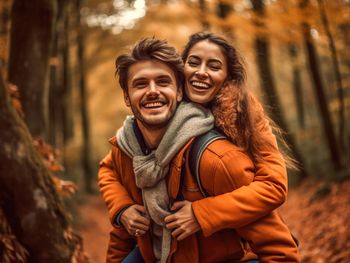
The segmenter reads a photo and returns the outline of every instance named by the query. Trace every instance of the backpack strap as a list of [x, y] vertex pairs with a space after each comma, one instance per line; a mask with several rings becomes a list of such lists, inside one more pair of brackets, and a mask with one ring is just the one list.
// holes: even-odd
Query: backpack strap
[[192, 176], [194, 176], [197, 182], [200, 191], [204, 197], [208, 197], [209, 196], [203, 187], [201, 181], [199, 171], [200, 165], [200, 161], [204, 151], [211, 143], [217, 140], [224, 139], [228, 138], [227, 137], [218, 131], [214, 129], [213, 129], [209, 131], [208, 132], [196, 137], [193, 142], [190, 150], [189, 157], [189, 165]]

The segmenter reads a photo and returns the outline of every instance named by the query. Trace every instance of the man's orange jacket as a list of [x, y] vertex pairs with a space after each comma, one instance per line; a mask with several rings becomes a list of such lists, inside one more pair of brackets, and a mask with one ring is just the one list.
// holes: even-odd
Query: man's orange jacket
[[[226, 140], [219, 140], [212, 143], [204, 152], [200, 165], [200, 172], [202, 184], [211, 197], [203, 198], [194, 179], [190, 173], [187, 161], [188, 149], [192, 142], [191, 140], [172, 160], [167, 180], [170, 199], [173, 203], [181, 190], [185, 200], [193, 201], [192, 208], [202, 230], [182, 241], [172, 240], [171, 249], [168, 262], [239, 262], [258, 257], [261, 262], [300, 262], [298, 250], [289, 230], [275, 209], [281, 204], [281, 197], [285, 197], [286, 191], [286, 173], [284, 164], [279, 153], [265, 155], [264, 159], [270, 163], [274, 163], [274, 169], [270, 169], [262, 162], [255, 167], [250, 158], [239, 148]], [[99, 178], [99, 185], [103, 198], [107, 204], [111, 221], [113, 223], [117, 214], [124, 208], [134, 204], [142, 204], [141, 190], [137, 188], [131, 159], [118, 148], [114, 138], [110, 141], [113, 145], [112, 150], [100, 163]], [[137, 237], [131, 236], [123, 227], [115, 226], [111, 233], [107, 256], [107, 262], [121, 262], [137, 244], [146, 263], [155, 261], [153, 252], [150, 233]], [[181, 172], [185, 168], [182, 187], [180, 186]], [[250, 248], [255, 254], [251, 253]]]

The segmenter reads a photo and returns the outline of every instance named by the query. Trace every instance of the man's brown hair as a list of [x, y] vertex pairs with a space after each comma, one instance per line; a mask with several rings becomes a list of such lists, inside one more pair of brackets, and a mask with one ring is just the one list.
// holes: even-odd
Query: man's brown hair
[[124, 54], [117, 57], [116, 62], [116, 70], [115, 74], [119, 76], [119, 83], [121, 88], [127, 93], [128, 75], [128, 71], [130, 67], [134, 64], [138, 62], [150, 60], [156, 60], [165, 64], [173, 70], [176, 79], [176, 83], [178, 88], [182, 88], [184, 81], [183, 62], [180, 55], [176, 52], [175, 48], [171, 46], [164, 40], [161, 40], [153, 38], [145, 38], [139, 41], [133, 48], [129, 54]]

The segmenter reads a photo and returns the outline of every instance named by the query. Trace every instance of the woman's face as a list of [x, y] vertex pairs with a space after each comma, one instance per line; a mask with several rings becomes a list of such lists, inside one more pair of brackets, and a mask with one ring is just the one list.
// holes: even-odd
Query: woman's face
[[186, 79], [185, 84], [185, 91], [188, 98], [192, 101], [204, 105], [213, 100], [218, 91], [223, 85], [227, 77], [227, 63], [226, 58], [221, 48], [217, 45], [206, 40], [204, 40], [195, 44], [190, 50], [184, 66], [184, 71]]

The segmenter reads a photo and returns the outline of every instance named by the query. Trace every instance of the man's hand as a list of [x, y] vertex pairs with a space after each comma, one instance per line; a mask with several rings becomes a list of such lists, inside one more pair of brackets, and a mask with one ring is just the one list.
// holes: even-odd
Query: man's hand
[[172, 230], [172, 236], [176, 237], [180, 241], [200, 230], [200, 226], [198, 223], [192, 210], [191, 202], [185, 200], [183, 201], [175, 202], [171, 208], [171, 210], [179, 210], [165, 218], [166, 227], [170, 230]]
[[122, 214], [120, 218], [120, 220], [123, 225], [130, 235], [134, 235], [137, 236], [145, 234], [148, 229], [149, 229], [150, 221], [146, 216], [145, 213], [145, 209], [143, 206], [135, 204], [127, 208]]

